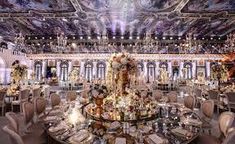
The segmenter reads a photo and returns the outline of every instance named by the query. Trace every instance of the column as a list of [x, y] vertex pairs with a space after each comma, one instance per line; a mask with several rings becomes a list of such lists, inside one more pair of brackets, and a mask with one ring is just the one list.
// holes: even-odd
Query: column
[[82, 60], [80, 64], [80, 75], [81, 77], [85, 76], [84, 73], [85, 75], [84, 70], [85, 72], [85, 67], [84, 66], [85, 62]]
[[211, 65], [210, 67], [210, 62], [206, 61], [206, 74], [205, 74], [208, 79], [210, 76], [210, 69]]
[[168, 61], [168, 69], [169, 77], [173, 76], [172, 75], [172, 65], [171, 61]]
[[144, 68], [143, 69], [144, 73], [143, 77], [146, 83], [147, 79], [147, 62], [145, 61], [143, 62]]
[[156, 76], [155, 74], [155, 79], [158, 79], [159, 73], [159, 61], [157, 61], [155, 62], [156, 66], [155, 72]]
[[44, 77], [45, 79], [46, 75], [46, 60], [43, 60], [42, 65], [42, 77]]
[[95, 79], [97, 78], [97, 61], [93, 61], [93, 73], [92, 78]]
[[192, 77], [193, 79], [197, 77], [197, 67], [196, 69], [197, 65], [197, 63], [198, 62], [194, 61], [192, 63]]
[[180, 62], [179, 73], [179, 77], [182, 78], [183, 78], [183, 73], [182, 73], [184, 62]]
[[61, 68], [60, 67], [61, 62], [62, 61], [58, 60], [56, 62], [56, 71], [57, 69], [56, 73], [59, 80], [60, 80], [60, 72]]
[[69, 61], [68, 64], [69, 64], [68, 69], [68, 73], [69, 75], [72, 70], [72, 66], [73, 68], [72, 63], [72, 61]]

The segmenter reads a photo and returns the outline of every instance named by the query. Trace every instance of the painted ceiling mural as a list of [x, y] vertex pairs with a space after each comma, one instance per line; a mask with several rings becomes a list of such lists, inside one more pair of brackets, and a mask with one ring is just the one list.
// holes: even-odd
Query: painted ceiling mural
[[[55, 35], [59, 33], [63, 33], [67, 35], [102, 35], [106, 34], [119, 35], [123, 35], [128, 32], [131, 35], [139, 35], [144, 33], [148, 33], [158, 35], [182, 36], [192, 32], [196, 36], [204, 36], [219, 35], [223, 36], [234, 31], [235, 25], [235, 20], [233, 19], [235, 12], [235, 0], [0, 0], [0, 35], [9, 40], [13, 37], [21, 32], [25, 35]], [[215, 15], [226, 10], [226, 16], [222, 15]], [[1, 18], [1, 14], [3, 15], [10, 14], [5, 17]], [[207, 16], [209, 12], [211, 15]]]

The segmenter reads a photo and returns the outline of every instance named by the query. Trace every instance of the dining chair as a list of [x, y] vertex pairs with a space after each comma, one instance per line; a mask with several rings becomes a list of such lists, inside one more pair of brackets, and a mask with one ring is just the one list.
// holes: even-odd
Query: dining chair
[[22, 106], [23, 111], [23, 115], [25, 127], [23, 128], [25, 128], [25, 132], [28, 132], [28, 129], [31, 124], [33, 124], [34, 111], [34, 107], [33, 103], [29, 102], [24, 102]]
[[234, 144], [235, 142], [235, 128], [233, 127], [234, 128], [230, 128], [228, 131], [228, 135], [227, 133], [228, 136], [223, 140], [222, 144]]
[[217, 109], [217, 114], [219, 114], [219, 110], [221, 105], [221, 103], [219, 99], [219, 91], [215, 90], [209, 90], [208, 93], [209, 99], [213, 100], [215, 105]]
[[6, 117], [10, 123], [10, 125], [12, 128], [12, 130], [15, 130], [13, 131], [19, 134], [20, 133], [19, 130], [19, 121], [16, 114], [13, 112], [7, 112], [6, 115]]
[[2, 128], [4, 132], [8, 134], [10, 138], [12, 144], [25, 144], [21, 136], [13, 130], [12, 129], [10, 126], [5, 126]]
[[159, 90], [154, 90], [152, 91], [152, 95], [155, 99], [155, 100], [159, 101], [163, 96], [163, 92]]
[[188, 96], [184, 97], [184, 106], [192, 110], [194, 109], [195, 105], [195, 97], [193, 96]]
[[0, 106], [2, 110], [1, 116], [4, 116], [5, 108], [5, 101], [6, 91], [0, 91]]
[[232, 110], [230, 109], [235, 109], [235, 92], [230, 92], [226, 93], [226, 94], [228, 102], [228, 108], [230, 112]]
[[174, 103], [177, 102], [177, 97], [178, 93], [176, 91], [172, 91], [166, 95], [168, 95], [168, 98], [170, 103]]
[[77, 95], [76, 91], [67, 91], [67, 95], [66, 100], [72, 102], [70, 101], [75, 101], [77, 97]]
[[51, 99], [51, 104], [52, 108], [56, 108], [55, 107], [60, 105], [61, 101], [61, 99], [59, 95], [55, 93], [53, 93], [50, 95]]
[[45, 117], [46, 103], [47, 105], [46, 100], [46, 99], [41, 97], [37, 97], [36, 99], [35, 97], [33, 103], [34, 101], [34, 110], [36, 118], [36, 122], [40, 120], [39, 119], [43, 117], [44, 115]]
[[232, 126], [235, 118], [235, 114], [232, 112], [223, 112], [219, 117], [218, 122], [219, 120], [219, 128], [221, 132], [222, 136], [221, 134], [221, 137], [227, 137], [228, 131]]
[[18, 100], [13, 100], [11, 104], [12, 112], [14, 112], [14, 106], [19, 106], [20, 110], [21, 113], [22, 111], [22, 105], [23, 103], [28, 101], [29, 97], [30, 90], [28, 89], [23, 89], [25, 90], [21, 90], [19, 94]]
[[210, 135], [211, 131], [212, 126], [211, 121], [213, 117], [214, 111], [214, 101], [212, 100], [205, 100], [201, 105], [201, 111], [202, 115], [201, 117], [202, 123], [202, 127], [201, 125], [203, 132], [206, 130], [209, 132]]
[[38, 97], [42, 96], [41, 95], [41, 88], [35, 88], [34, 90], [33, 88], [32, 94], [33, 98]]

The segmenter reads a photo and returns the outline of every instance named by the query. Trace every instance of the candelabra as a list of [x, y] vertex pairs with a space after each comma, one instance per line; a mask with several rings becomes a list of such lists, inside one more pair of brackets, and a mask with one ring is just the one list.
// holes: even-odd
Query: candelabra
[[57, 34], [57, 44], [56, 48], [57, 46], [57, 51], [60, 52], [64, 52], [65, 49], [67, 45], [67, 37], [63, 34], [65, 33], [60, 33], [62, 34]]
[[235, 33], [232, 33], [227, 36], [227, 40], [225, 42], [227, 46], [227, 50], [230, 52], [235, 52]]
[[25, 45], [25, 39], [22, 33], [19, 33], [19, 35], [16, 35], [15, 39], [14, 43], [15, 41], [15, 51], [22, 51], [24, 49]]

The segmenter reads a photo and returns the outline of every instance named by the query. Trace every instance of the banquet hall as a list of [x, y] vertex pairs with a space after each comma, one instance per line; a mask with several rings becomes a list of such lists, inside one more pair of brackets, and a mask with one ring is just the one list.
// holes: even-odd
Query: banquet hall
[[0, 139], [0, 144], [235, 144], [235, 0], [0, 0]]

